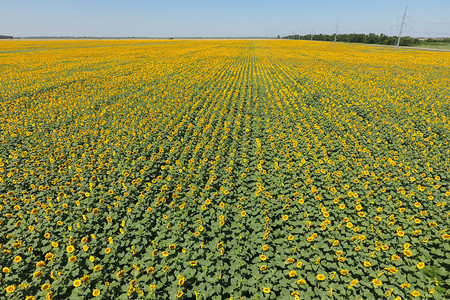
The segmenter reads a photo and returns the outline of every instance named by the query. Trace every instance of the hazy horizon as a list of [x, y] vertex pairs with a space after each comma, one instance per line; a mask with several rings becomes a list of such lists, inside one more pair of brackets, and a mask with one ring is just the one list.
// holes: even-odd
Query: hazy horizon
[[408, 5], [406, 28], [402, 35], [417, 37], [450, 37], [450, 1], [439, 0], [427, 1], [350, 1], [346, 0], [337, 2], [326, 0], [314, 2], [285, 0], [276, 2], [264, 0], [257, 1], [251, 0], [208, 1], [204, 0], [196, 0], [189, 2], [179, 0], [159, 1], [150, 1], [136, 0], [127, 2], [114, 0], [108, 1], [101, 0], [95, 1], [80, 0], [76, 2], [48, 0], [37, 1], [23, 0], [2, 0], [0, 12], [0, 34], [21, 37], [152, 37], [156, 38], [179, 37], [191, 38], [196, 37], [210, 38], [215, 37], [273, 37], [294, 34], [331, 34], [335, 32], [337, 22], [339, 22], [338, 33], [371, 33], [393, 35], [398, 35], [399, 25], [406, 5]]

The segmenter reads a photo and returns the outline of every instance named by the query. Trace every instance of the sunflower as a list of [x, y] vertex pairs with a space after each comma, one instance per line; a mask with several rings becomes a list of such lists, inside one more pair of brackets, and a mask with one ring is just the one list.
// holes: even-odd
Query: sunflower
[[424, 268], [425, 264], [424, 262], [420, 262], [417, 264], [417, 268], [420, 269]]
[[41, 286], [41, 290], [44, 291], [49, 290], [51, 286], [49, 283], [45, 283], [45, 284]]
[[36, 271], [33, 275], [34, 278], [38, 278], [38, 277], [42, 276], [43, 272], [42, 274], [42, 271], [38, 270], [40, 271]]
[[75, 287], [79, 287], [82, 283], [83, 282], [79, 279], [75, 279], [77, 280], [74, 280], [73, 285]]
[[317, 278], [317, 280], [321, 281], [325, 280], [325, 276], [322, 274], [318, 274], [316, 278]]
[[116, 274], [118, 278], [121, 278], [125, 273], [125, 271], [123, 270], [121, 270]]
[[99, 289], [95, 289], [92, 293], [93, 296], [95, 297], [99, 295], [100, 294], [100, 290]]
[[403, 283], [402, 285], [401, 283], [401, 288], [406, 289], [410, 287], [412, 285], [408, 283]]
[[376, 278], [372, 280], [372, 284], [373, 283], [375, 287], [378, 287], [382, 285], [382, 282], [378, 279]]
[[294, 277], [298, 274], [297, 273], [295, 270], [291, 270], [293, 271], [290, 271], [288, 275], [290, 276], [288, 277]]
[[270, 293], [271, 289], [268, 287], [264, 287], [263, 290], [263, 292], [267, 294]]
[[73, 245], [69, 245], [66, 249], [68, 253], [72, 253], [75, 249]]
[[14, 285], [10, 285], [6, 288], [6, 292], [9, 293], [13, 293], [15, 291], [16, 287]]
[[182, 276], [181, 276], [178, 282], [178, 285], [181, 286], [184, 284], [185, 278]]
[[94, 267], [94, 271], [99, 271], [103, 268], [102, 267], [101, 265], [97, 265], [95, 266]]
[[414, 291], [410, 294], [414, 297], [416, 297], [420, 296], [420, 292], [418, 291]]
[[76, 256], [72, 256], [70, 257], [69, 257], [68, 261], [71, 262], [71, 263], [76, 261], [77, 259], [77, 257]]

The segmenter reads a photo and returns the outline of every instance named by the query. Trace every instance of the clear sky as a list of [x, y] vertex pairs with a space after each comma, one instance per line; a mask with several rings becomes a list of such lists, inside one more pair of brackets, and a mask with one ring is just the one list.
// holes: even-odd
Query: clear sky
[[339, 33], [384, 33], [390, 35], [398, 35], [398, 28], [394, 26], [399, 24], [406, 5], [408, 5], [407, 29], [403, 34], [417, 37], [428, 36], [436, 37], [441, 36], [450, 37], [450, 0], [309, 0], [280, 0], [276, 1], [260, 0], [146, 0], [75, 0], [71, 1], [61, 0], [0, 0], [0, 34], [11, 35], [16, 37], [37, 36], [104, 36], [115, 37], [124, 36], [173, 37], [273, 37], [279, 35], [319, 33], [333, 33], [339, 20]]

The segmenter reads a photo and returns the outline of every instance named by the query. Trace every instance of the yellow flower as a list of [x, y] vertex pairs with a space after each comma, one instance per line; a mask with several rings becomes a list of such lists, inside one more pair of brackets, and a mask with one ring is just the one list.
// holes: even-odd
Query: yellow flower
[[371, 265], [371, 263], [367, 261], [365, 261], [364, 264], [365, 267], [370, 267]]
[[268, 287], [264, 287], [263, 290], [263, 292], [267, 294], [270, 293], [271, 289]]
[[42, 274], [42, 271], [38, 271], [34, 273], [33, 276], [34, 278], [38, 278], [38, 277], [42, 276], [43, 272]]
[[420, 296], [420, 292], [418, 291], [414, 291], [410, 294], [414, 297], [416, 297]]
[[14, 262], [19, 263], [22, 259], [22, 257], [21, 256], [17, 256], [14, 258]]
[[384, 269], [394, 274], [398, 272], [398, 271], [395, 267], [389, 267], [391, 268], [386, 268]]
[[412, 256], [412, 252], [408, 250], [405, 250], [403, 251], [405, 256], [410, 257]]
[[120, 278], [125, 274], [125, 271], [124, 270], [120, 270], [117, 274], [117, 277]]
[[355, 286], [358, 282], [358, 281], [359, 280], [355, 279], [351, 281], [350, 285], [351, 287]]
[[46, 252], [45, 259], [47, 260], [51, 260], [51, 262], [54, 256], [54, 254], [50, 252], [48, 252], [47, 254]]
[[82, 283], [83, 282], [79, 279], [75, 279], [77, 280], [74, 280], [73, 285], [75, 287], [79, 287]]
[[293, 277], [297, 275], [295, 274], [297, 274], [295, 270], [293, 270], [289, 272], [289, 277]]
[[49, 288], [50, 290], [51, 285], [49, 283], [45, 283], [45, 284], [41, 286], [41, 290], [44, 291], [48, 290]]
[[322, 274], [318, 274], [317, 276], [317, 280], [321, 281], [325, 280], [325, 276]]
[[14, 285], [10, 285], [6, 288], [6, 292], [9, 293], [13, 293], [15, 291], [16, 287]]
[[382, 282], [378, 279], [376, 278], [372, 280], [372, 284], [373, 283], [375, 287], [378, 287], [382, 285]]
[[72, 253], [75, 249], [73, 245], [69, 245], [66, 250], [67, 250], [68, 253]]
[[183, 291], [179, 291], [176, 296], [178, 298], [179, 298], [183, 295]]
[[9, 273], [10, 272], [10, 268], [6, 267], [3, 267], [2, 271], [5, 273]]
[[95, 266], [94, 267], [94, 271], [99, 271], [103, 268], [102, 267], [101, 265], [97, 265]]
[[302, 285], [306, 284], [306, 281], [303, 279], [299, 279], [297, 282], [298, 285]]
[[264, 255], [260, 255], [260, 259], [263, 261], [264, 261], [268, 258]]
[[100, 290], [99, 289], [95, 289], [92, 293], [93, 296], [95, 297], [99, 295], [100, 294]]
[[417, 268], [420, 269], [424, 268], [425, 264], [423, 262], [419, 262], [417, 265]]

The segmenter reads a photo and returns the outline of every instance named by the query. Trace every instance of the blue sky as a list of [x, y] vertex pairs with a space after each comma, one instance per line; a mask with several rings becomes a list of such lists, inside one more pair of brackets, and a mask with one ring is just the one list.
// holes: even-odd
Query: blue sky
[[57, 0], [0, 0], [0, 33], [18, 37], [31, 36], [140, 36], [163, 37], [205, 37], [272, 36], [293, 34], [325, 33], [333, 33], [339, 20], [339, 33], [383, 33], [394, 36], [399, 32], [395, 25], [399, 23], [406, 5], [408, 5], [408, 27], [403, 34], [413, 36], [443, 36], [450, 37], [450, 0], [385, 0], [371, 1], [363, 0], [355, 1], [343, 0], [339, 1], [323, 0], [296, 1], [286, 0], [273, 1], [263, 0], [167, 0], [163, 1], [125, 0], [77, 0], [73, 1]]

